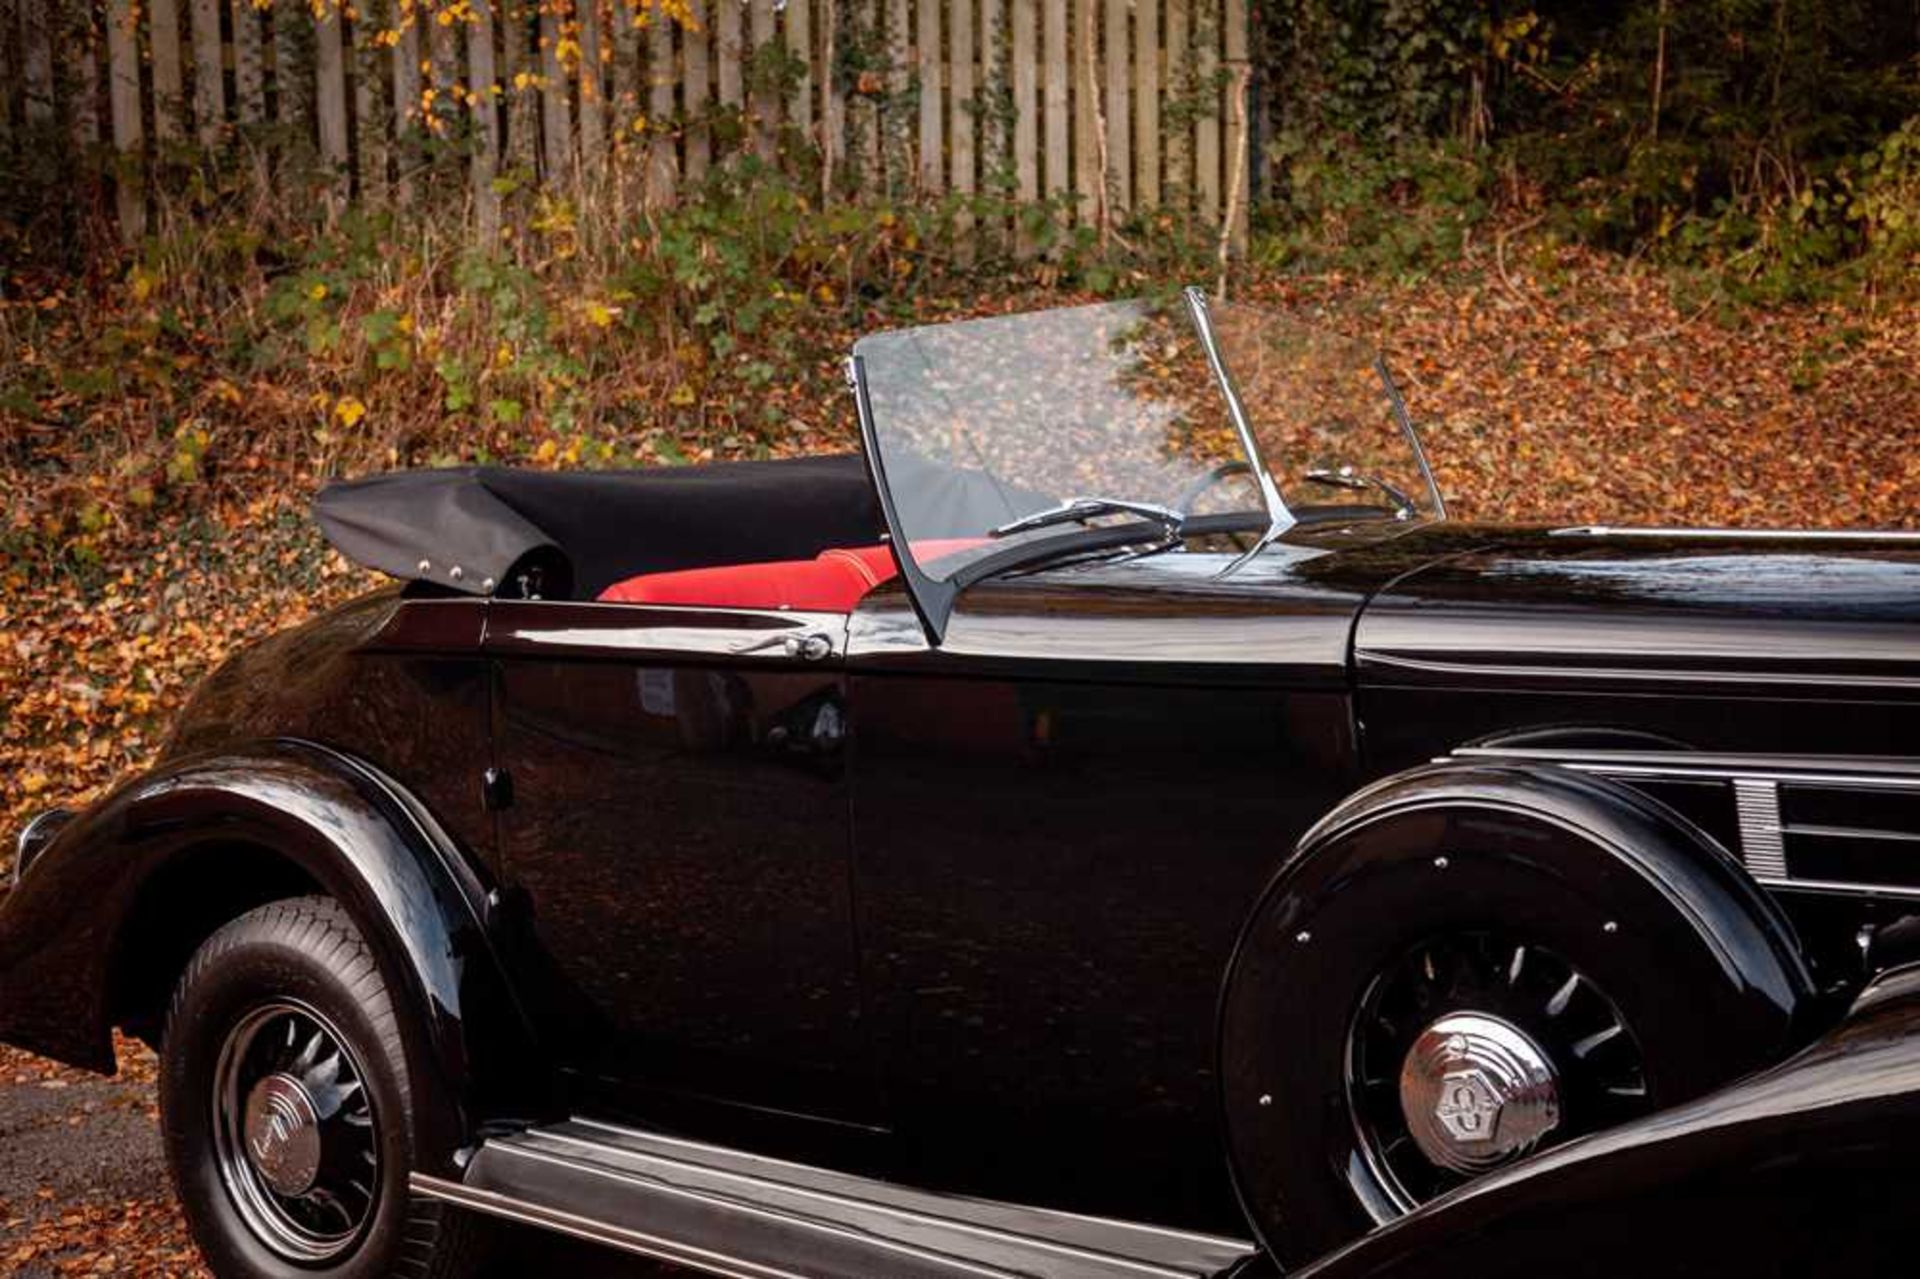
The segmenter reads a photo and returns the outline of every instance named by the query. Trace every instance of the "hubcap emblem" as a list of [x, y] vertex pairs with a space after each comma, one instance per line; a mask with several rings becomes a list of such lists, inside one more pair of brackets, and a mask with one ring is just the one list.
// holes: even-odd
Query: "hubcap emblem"
[[1410, 1132], [1422, 1153], [1436, 1165], [1467, 1175], [1484, 1171], [1530, 1150], [1559, 1124], [1558, 1080], [1550, 1059], [1531, 1038], [1510, 1023], [1488, 1014], [1464, 1012], [1441, 1017], [1418, 1036], [1403, 1062], [1400, 1079], [1400, 1104]]
[[312, 1188], [318, 1176], [321, 1153], [321, 1139], [315, 1107], [303, 1084], [289, 1074], [279, 1073], [262, 1078], [251, 1090], [246, 1104], [244, 1137], [247, 1156], [268, 1186], [279, 1195], [298, 1198]]

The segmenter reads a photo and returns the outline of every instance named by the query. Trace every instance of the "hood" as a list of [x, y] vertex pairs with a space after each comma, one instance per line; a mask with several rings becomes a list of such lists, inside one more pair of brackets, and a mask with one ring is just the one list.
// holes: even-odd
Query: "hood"
[[1920, 539], [1909, 535], [1830, 535], [1570, 529], [1525, 533], [1427, 565], [1400, 579], [1370, 602], [1355, 633], [1355, 659], [1363, 681], [1378, 683], [1517, 682], [1653, 688], [1696, 679], [1770, 686], [1807, 685], [1823, 690], [1904, 689], [1920, 696]]

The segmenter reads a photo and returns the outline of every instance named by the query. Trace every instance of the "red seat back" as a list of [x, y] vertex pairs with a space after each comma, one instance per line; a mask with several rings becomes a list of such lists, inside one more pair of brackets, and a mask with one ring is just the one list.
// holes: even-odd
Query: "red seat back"
[[[812, 560], [776, 561], [644, 574], [612, 585], [597, 597], [608, 602], [831, 612], [851, 612], [865, 593], [898, 574], [891, 547], [882, 545], [828, 549]], [[983, 539], [939, 539], [914, 543], [916, 554], [925, 560], [979, 545]]]

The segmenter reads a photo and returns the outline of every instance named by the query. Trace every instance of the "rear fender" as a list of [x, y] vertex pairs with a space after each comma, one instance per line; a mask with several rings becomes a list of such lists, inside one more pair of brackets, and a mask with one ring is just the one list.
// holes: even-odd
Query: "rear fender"
[[115, 1066], [110, 1032], [117, 1017], [115, 973], [159, 958], [139, 954], [140, 934], [128, 927], [146, 896], [170, 874], [191, 873], [193, 858], [211, 848], [231, 848], [274, 863], [267, 880], [325, 892], [346, 905], [400, 989], [402, 1014], [421, 1032], [407, 1035], [410, 1069], [422, 1093], [444, 1103], [421, 1107], [423, 1161], [447, 1159], [471, 1140], [477, 1109], [476, 1057], [517, 1062], [531, 1061], [530, 1036], [488, 935], [489, 891], [480, 871], [418, 801], [374, 768], [323, 746], [283, 739], [236, 753], [180, 759], [124, 787], [59, 830], [0, 909], [0, 1038], [88, 1068], [110, 1072]]

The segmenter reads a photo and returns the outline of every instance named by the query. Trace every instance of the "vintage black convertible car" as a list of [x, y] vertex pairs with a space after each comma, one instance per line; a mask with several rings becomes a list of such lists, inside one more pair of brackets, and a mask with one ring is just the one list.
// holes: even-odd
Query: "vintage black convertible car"
[[164, 1133], [179, 1192], [208, 1261], [223, 1275], [457, 1275], [478, 1262], [496, 1216], [729, 1276], [1172, 1276], [1889, 1271], [1912, 1265], [1919, 1176], [1920, 907], [1920, 544], [1902, 536], [1479, 526], [1449, 522], [1392, 383], [1374, 357], [1249, 308], [1188, 295], [875, 334], [848, 361], [864, 456], [570, 475], [479, 468], [375, 477], [326, 489], [315, 514], [345, 554], [404, 580], [245, 650], [206, 681], [158, 766], [81, 814], [47, 813], [19, 835], [14, 887], [0, 910], [0, 1038], [106, 1071], [117, 1026], [159, 1046]]

